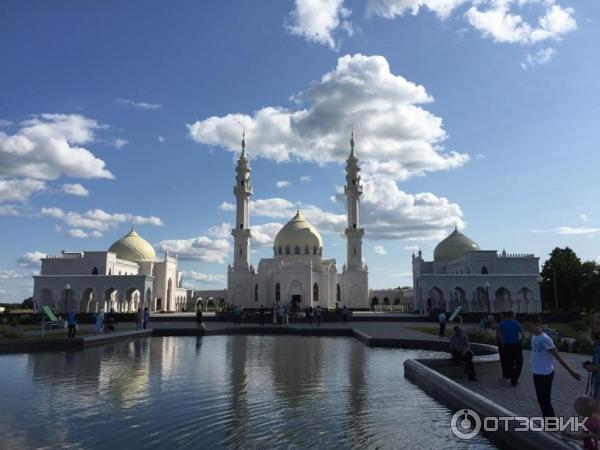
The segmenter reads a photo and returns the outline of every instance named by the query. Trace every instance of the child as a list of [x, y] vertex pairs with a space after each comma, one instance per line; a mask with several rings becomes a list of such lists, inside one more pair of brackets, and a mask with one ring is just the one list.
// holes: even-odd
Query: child
[[575, 410], [580, 416], [589, 418], [585, 423], [588, 432], [564, 432], [564, 434], [571, 438], [583, 440], [583, 446], [584, 450], [599, 450], [598, 441], [600, 437], [600, 408], [598, 402], [593, 398], [585, 396], [581, 396], [576, 399], [573, 406]]
[[553, 341], [542, 329], [539, 317], [535, 315], [529, 315], [524, 319], [524, 323], [528, 331], [532, 334], [531, 341], [531, 354], [533, 378], [538, 402], [540, 406], [543, 417], [555, 417], [554, 411], [551, 402], [552, 383], [554, 376], [553, 356], [562, 365], [575, 380], [580, 381], [582, 376], [574, 370], [556, 349]]

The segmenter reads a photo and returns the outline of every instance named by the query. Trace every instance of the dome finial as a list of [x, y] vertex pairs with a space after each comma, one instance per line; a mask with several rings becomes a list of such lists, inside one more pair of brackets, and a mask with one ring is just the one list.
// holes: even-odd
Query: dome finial
[[242, 151], [242, 156], [245, 156], [246, 150], [245, 133], [245, 129], [243, 129], [241, 145]]
[[351, 131], [351, 137], [350, 141], [351, 151], [350, 155], [353, 156], [355, 155], [355, 150], [354, 131], [354, 126], [352, 126]]

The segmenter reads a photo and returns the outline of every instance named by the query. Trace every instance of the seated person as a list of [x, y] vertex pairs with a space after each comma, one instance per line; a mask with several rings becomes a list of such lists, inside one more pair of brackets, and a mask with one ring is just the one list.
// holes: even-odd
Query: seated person
[[473, 361], [473, 355], [468, 338], [464, 333], [461, 327], [457, 325], [453, 328], [454, 332], [449, 341], [449, 345], [450, 351], [455, 362], [465, 362], [465, 371], [470, 381], [479, 381], [476, 377]]

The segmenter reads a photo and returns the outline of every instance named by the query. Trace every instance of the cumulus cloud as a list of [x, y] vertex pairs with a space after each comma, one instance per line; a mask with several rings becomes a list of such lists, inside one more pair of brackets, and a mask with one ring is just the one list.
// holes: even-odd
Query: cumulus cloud
[[[577, 28], [573, 8], [560, 6], [556, 0], [367, 0], [367, 16], [379, 16], [390, 20], [408, 13], [415, 15], [424, 10], [432, 11], [442, 20], [446, 19], [461, 6], [466, 5], [464, 16], [468, 23], [485, 37], [504, 43], [533, 44], [548, 40], [559, 40], [566, 34]], [[524, 19], [524, 13], [528, 16], [535, 16], [538, 22], [529, 22]]]
[[259, 225], [251, 226], [252, 242], [254, 244], [265, 247], [271, 247], [274, 241], [276, 235], [282, 227], [284, 225], [281, 223], [275, 222], [272, 222]]
[[285, 28], [292, 34], [306, 39], [307, 41], [325, 45], [333, 49], [337, 47], [336, 41], [333, 34], [339, 29], [345, 30], [348, 35], [352, 35], [353, 31], [349, 18], [351, 11], [344, 7], [344, 0], [296, 0], [294, 8], [290, 14], [288, 19], [284, 24]]
[[3, 119], [0, 118], [0, 127], [8, 127], [12, 125], [13, 123], [13, 122], [9, 120]]
[[40, 267], [42, 258], [46, 257], [45, 253], [37, 251], [28, 252], [23, 255], [17, 259], [17, 263], [19, 267], [36, 269]]
[[382, 245], [375, 245], [373, 248], [374, 253], [380, 255], [386, 255], [387, 253], [385, 249]]
[[184, 279], [195, 281], [197, 281], [208, 284], [212, 284], [225, 283], [226, 279], [225, 275], [208, 274], [191, 270], [184, 270], [183, 275]]
[[163, 106], [162, 104], [145, 102], [134, 101], [129, 99], [119, 98], [115, 100], [117, 104], [123, 106], [128, 106], [141, 109], [148, 110], [156, 110], [162, 108]]
[[356, 137], [359, 156], [372, 171], [378, 171], [399, 180], [431, 171], [452, 169], [463, 165], [470, 159], [466, 154], [454, 152], [446, 153], [441, 145], [447, 136], [442, 126], [442, 119], [419, 106], [434, 101], [425, 88], [391, 72], [387, 60], [381, 56], [367, 56], [359, 54], [339, 57], [336, 68], [294, 97], [297, 102], [309, 104], [306, 108], [294, 110], [273, 106], [263, 108], [250, 115], [240, 113], [208, 118], [188, 125], [191, 138], [200, 143], [220, 146], [232, 152], [239, 151], [239, 135], [240, 123], [246, 130], [249, 154], [277, 161], [304, 160], [318, 163], [343, 162], [349, 153], [349, 131], [354, 124], [361, 124]]
[[89, 195], [89, 192], [85, 187], [78, 183], [70, 184], [62, 184], [61, 188], [64, 193], [77, 196], [81, 196], [84, 197]]
[[106, 169], [104, 161], [96, 157], [82, 145], [92, 142], [94, 138], [94, 130], [102, 127], [96, 121], [77, 114], [43, 114], [20, 123], [21, 127], [13, 136], [0, 131], [0, 177], [19, 176], [44, 180], [55, 179], [62, 175], [66, 175], [80, 178], [113, 178], [112, 174]]
[[200, 261], [221, 263], [225, 262], [230, 251], [231, 246], [229, 240], [224, 238], [214, 238], [207, 236], [200, 236], [192, 238], [164, 240], [155, 245], [159, 250], [166, 251], [177, 255], [180, 260], [193, 261]]
[[129, 143], [129, 141], [125, 139], [117, 138], [112, 142], [112, 145], [118, 149], [120, 149], [122, 148]]
[[13, 270], [0, 270], [0, 279], [8, 280], [11, 279], [16, 279], [31, 278], [32, 274], [30, 273], [25, 273]]
[[15, 202], [22, 203], [28, 200], [33, 193], [42, 191], [46, 189], [46, 185], [43, 181], [26, 178], [20, 179], [0, 179], [0, 204], [3, 203]]
[[70, 237], [78, 238], [82, 239], [90, 237], [95, 238], [99, 238], [103, 236], [102, 232], [96, 230], [90, 231], [92, 232], [87, 232], [81, 229], [75, 228], [77, 229], [71, 229], [67, 231], [66, 235]]
[[[82, 213], [70, 211], [66, 212], [59, 208], [42, 208], [41, 213], [44, 216], [51, 217], [62, 220], [67, 225], [74, 228], [95, 230], [99, 232], [117, 228], [121, 224], [126, 223], [130, 223], [138, 225], [147, 225], [162, 226], [163, 222], [159, 217], [153, 216], [143, 216], [126, 213], [109, 213], [101, 209], [95, 209]], [[76, 238], [82, 236], [72, 236]]]
[[588, 218], [587, 214], [583, 213], [579, 215], [581, 222], [588, 222], [589, 218]]
[[300, 182], [304, 183], [308, 183], [312, 181], [312, 177], [309, 175], [304, 175], [300, 177]]
[[408, 12], [413, 15], [417, 15], [422, 9], [426, 9], [435, 13], [442, 19], [446, 19], [456, 7], [457, 7], [470, 0], [367, 0], [367, 16], [378, 16], [391, 19], [401, 16]]
[[291, 184], [289, 181], [283, 180], [281, 180], [276, 182], [276, 187], [279, 188], [283, 188], [291, 186]]
[[[560, 40], [565, 34], [577, 29], [576, 21], [573, 17], [574, 9], [569, 7], [563, 8], [553, 0], [477, 0], [468, 10], [465, 15], [470, 24], [485, 36], [493, 39], [497, 42], [527, 44], [532, 44], [548, 40]], [[538, 19], [538, 23], [533, 25], [527, 22], [515, 9], [534, 3], [538, 4], [542, 9], [542, 14]]]

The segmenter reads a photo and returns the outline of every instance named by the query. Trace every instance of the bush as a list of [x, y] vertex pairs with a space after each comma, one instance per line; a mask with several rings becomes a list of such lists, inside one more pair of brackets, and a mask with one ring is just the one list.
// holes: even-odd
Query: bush
[[571, 350], [571, 346], [567, 340], [563, 339], [558, 339], [555, 344], [557, 349], [561, 352], [570, 352]]
[[589, 339], [585, 338], [578, 338], [571, 344], [571, 351], [575, 353], [588, 354], [593, 354], [593, 344]]
[[5, 330], [2, 333], [3, 338], [8, 339], [17, 339], [23, 337], [23, 332], [20, 328], [16, 327], [10, 327]]
[[590, 319], [584, 317], [572, 322], [572, 326], [574, 330], [580, 332], [586, 331], [590, 328], [591, 322], [590, 324]]
[[469, 334], [468, 335], [469, 340], [474, 343], [479, 343], [483, 344], [496, 345], [496, 338], [486, 333], [476, 332]]

